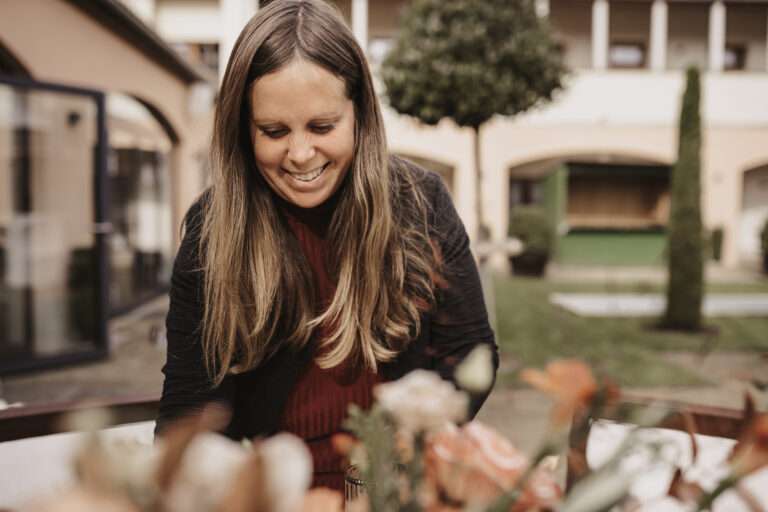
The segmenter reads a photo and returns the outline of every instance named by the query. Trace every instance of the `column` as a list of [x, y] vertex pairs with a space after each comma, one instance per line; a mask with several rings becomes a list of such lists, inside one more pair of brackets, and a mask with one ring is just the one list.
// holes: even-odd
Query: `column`
[[536, 12], [539, 17], [544, 18], [548, 17], [550, 12], [550, 0], [535, 0], [535, 8]]
[[609, 32], [609, 5], [608, 0], [594, 0], [592, 7], [592, 64], [594, 69], [606, 69], [608, 62]]
[[258, 0], [220, 0], [221, 30], [219, 44], [219, 75], [220, 79], [223, 77], [229, 57], [235, 42], [241, 31], [245, 25], [255, 13], [258, 8]]
[[651, 9], [651, 29], [650, 68], [655, 71], [662, 71], [666, 69], [666, 60], [668, 40], [668, 5], [666, 0], [654, 0]]
[[352, 0], [351, 10], [352, 24], [352, 28], [354, 35], [362, 49], [367, 55], [368, 47], [368, 0]]
[[765, 70], [768, 71], [768, 14], [767, 12], [766, 19], [766, 46], [765, 51], [766, 63], [765, 61], [766, 66]]
[[725, 50], [726, 22], [726, 12], [724, 4], [721, 0], [715, 0], [710, 7], [709, 22], [709, 70], [715, 72], [722, 71], [724, 66]]

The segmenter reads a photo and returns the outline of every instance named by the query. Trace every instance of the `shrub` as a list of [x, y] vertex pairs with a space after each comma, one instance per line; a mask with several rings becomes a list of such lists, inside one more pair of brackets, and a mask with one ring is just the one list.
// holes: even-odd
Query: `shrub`
[[518, 238], [524, 245], [523, 253], [550, 254], [553, 247], [554, 235], [554, 231], [548, 218], [543, 209], [536, 207], [523, 206], [515, 208], [510, 217], [509, 228], [508, 232], [510, 237]]
[[539, 276], [543, 275], [547, 263], [553, 250], [555, 233], [548, 217], [543, 209], [535, 207], [518, 207], [511, 213], [508, 232], [510, 237], [518, 238], [523, 244], [522, 252], [510, 258], [514, 274]]

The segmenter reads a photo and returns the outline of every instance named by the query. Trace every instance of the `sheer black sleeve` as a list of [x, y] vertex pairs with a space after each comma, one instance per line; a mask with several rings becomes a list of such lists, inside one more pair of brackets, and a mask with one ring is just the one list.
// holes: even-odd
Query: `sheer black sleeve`
[[171, 281], [169, 312], [166, 319], [167, 339], [167, 360], [162, 370], [165, 376], [155, 433], [160, 434], [173, 420], [198, 411], [209, 401], [231, 402], [233, 393], [232, 384], [227, 378], [219, 387], [214, 388], [205, 368], [202, 348], [201, 323], [203, 316], [203, 278], [198, 250], [202, 221], [202, 199], [191, 207], [185, 218], [185, 233], [174, 263]]
[[[438, 243], [443, 263], [442, 275], [447, 285], [437, 291], [437, 302], [431, 324], [431, 349], [435, 358], [435, 368], [444, 379], [454, 380], [455, 366], [476, 347], [482, 344], [488, 345], [492, 354], [494, 377], [499, 364], [498, 351], [493, 332], [490, 326], [479, 275], [475, 260], [470, 250], [470, 242], [464, 226], [442, 181], [438, 176], [432, 174], [427, 177], [428, 184], [426, 188], [432, 194], [432, 236]], [[470, 418], [474, 417], [489, 394], [491, 389], [484, 393], [472, 396], [470, 407]]]

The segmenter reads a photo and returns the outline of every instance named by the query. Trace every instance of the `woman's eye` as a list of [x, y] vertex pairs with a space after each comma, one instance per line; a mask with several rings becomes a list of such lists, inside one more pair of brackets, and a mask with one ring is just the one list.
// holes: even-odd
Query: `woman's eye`
[[281, 129], [274, 130], [270, 129], [261, 129], [261, 132], [266, 136], [270, 138], [277, 139], [287, 134], [287, 130]]
[[316, 125], [312, 127], [312, 131], [318, 134], [324, 134], [328, 133], [333, 130], [334, 126], [335, 125], [329, 124], [327, 125]]

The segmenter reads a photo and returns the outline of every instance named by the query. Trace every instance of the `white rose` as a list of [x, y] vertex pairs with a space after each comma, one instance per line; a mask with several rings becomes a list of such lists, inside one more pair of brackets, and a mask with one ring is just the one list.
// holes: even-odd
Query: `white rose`
[[264, 441], [257, 446], [264, 464], [266, 475], [266, 489], [269, 494], [273, 512], [293, 512], [300, 509], [305, 495], [310, 486], [312, 477], [312, 458], [309, 450], [300, 438], [288, 433], [280, 433]]
[[238, 443], [215, 433], [201, 433], [191, 442], [184, 454], [181, 466], [167, 495], [166, 504], [168, 512], [206, 512], [215, 509], [228, 492], [240, 467], [248, 458], [250, 451]]
[[424, 370], [415, 370], [397, 381], [381, 384], [375, 388], [374, 393], [381, 407], [392, 415], [402, 429], [412, 432], [430, 431], [442, 426], [447, 422], [457, 422], [466, 418], [468, 403], [468, 399], [466, 394], [456, 389], [451, 383], [444, 380], [435, 373]]

